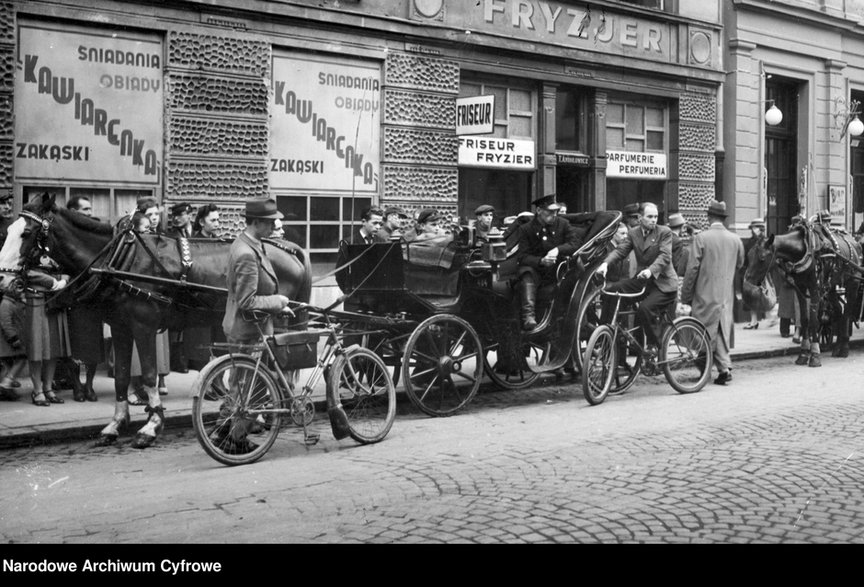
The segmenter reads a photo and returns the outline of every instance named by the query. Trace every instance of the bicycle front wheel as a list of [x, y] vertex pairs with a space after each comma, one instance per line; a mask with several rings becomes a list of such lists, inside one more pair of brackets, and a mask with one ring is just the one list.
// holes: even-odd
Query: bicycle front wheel
[[610, 389], [615, 372], [616, 358], [616, 353], [613, 329], [607, 325], [601, 325], [594, 331], [589, 339], [583, 360], [583, 367], [582, 380], [584, 397], [592, 405], [597, 405], [603, 402], [607, 396]]
[[379, 442], [388, 434], [395, 418], [396, 408], [396, 397], [395, 386], [386, 363], [374, 352], [364, 347], [357, 347], [344, 354], [339, 355], [331, 366], [327, 386], [327, 392], [330, 397], [329, 405], [341, 407], [346, 414], [349, 434], [355, 441], [365, 444]]
[[674, 389], [680, 393], [691, 393], [699, 391], [706, 385], [710, 377], [713, 360], [713, 355], [708, 334], [701, 322], [691, 317], [679, 317], [665, 331], [658, 357], [667, 380]]
[[226, 355], [211, 362], [200, 372], [192, 387], [193, 402], [192, 413], [193, 426], [197, 440], [207, 454], [217, 461], [226, 465], [250, 464], [261, 458], [272, 446], [279, 432], [281, 421], [281, 414], [275, 411], [283, 407], [282, 391], [270, 372], [250, 356]]

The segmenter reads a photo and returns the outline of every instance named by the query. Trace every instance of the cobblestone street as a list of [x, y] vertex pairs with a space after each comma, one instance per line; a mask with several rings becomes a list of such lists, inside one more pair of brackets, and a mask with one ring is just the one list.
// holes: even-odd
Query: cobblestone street
[[861, 435], [864, 411], [855, 377], [857, 358], [827, 361], [823, 369], [794, 368], [789, 357], [739, 365], [732, 387], [707, 386], [701, 393], [683, 396], [672, 392], [661, 378], [642, 378], [634, 391], [590, 408], [570, 382], [525, 391], [481, 394], [462, 415], [442, 419], [426, 418], [403, 402], [394, 430], [383, 443], [363, 447], [333, 440], [324, 416], [317, 420], [323, 436], [319, 445], [304, 449], [299, 430], [287, 429], [264, 460], [246, 467], [223, 468], [204, 455], [190, 431], [178, 431], [144, 452], [127, 446], [95, 449], [85, 442], [6, 451], [1, 469], [4, 480], [0, 525], [3, 542], [247, 542], [482, 543], [621, 542], [625, 543], [864, 542]]

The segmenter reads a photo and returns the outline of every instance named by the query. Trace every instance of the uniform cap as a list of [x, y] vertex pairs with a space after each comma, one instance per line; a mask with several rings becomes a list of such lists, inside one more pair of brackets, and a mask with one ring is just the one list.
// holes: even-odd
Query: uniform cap
[[557, 210], [561, 207], [557, 202], [555, 194], [550, 194], [539, 198], [532, 202], [533, 205], [540, 209], [551, 210]]

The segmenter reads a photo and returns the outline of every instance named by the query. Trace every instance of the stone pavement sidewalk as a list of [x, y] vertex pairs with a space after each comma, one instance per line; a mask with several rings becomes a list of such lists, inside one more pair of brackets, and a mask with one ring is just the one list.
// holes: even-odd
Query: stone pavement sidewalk
[[[113, 413], [113, 381], [102, 368], [98, 373], [94, 384], [99, 400], [95, 402], [74, 402], [70, 390], [57, 393], [66, 403], [43, 407], [34, 406], [30, 401], [30, 379], [21, 379], [22, 387], [18, 389], [20, 401], [0, 401], [0, 449], [58, 440], [76, 440], [94, 438], [110, 419]], [[735, 347], [732, 353], [733, 362], [787, 355], [791, 357], [798, 353], [791, 338], [780, 338], [778, 326], [769, 329], [764, 321], [758, 330], [743, 330], [743, 323], [735, 326]], [[192, 401], [190, 391], [198, 372], [192, 371], [185, 374], [173, 372], [167, 377], [168, 395], [161, 397], [165, 408], [166, 426], [172, 428], [190, 428]], [[133, 430], [137, 430], [147, 419], [143, 406], [131, 406]], [[858, 330], [854, 330], [851, 342], [853, 349], [864, 346], [864, 335]], [[324, 378], [312, 395], [315, 400], [324, 400]], [[823, 354], [824, 360], [832, 360], [829, 351]], [[305, 382], [306, 373], [301, 373], [300, 382]]]

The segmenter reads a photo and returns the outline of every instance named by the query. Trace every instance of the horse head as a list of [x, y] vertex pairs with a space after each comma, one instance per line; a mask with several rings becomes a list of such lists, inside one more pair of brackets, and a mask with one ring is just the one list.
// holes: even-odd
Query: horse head
[[745, 282], [754, 285], [761, 285], [772, 267], [775, 251], [773, 245], [774, 237], [773, 235], [767, 238], [760, 238], [750, 249], [747, 254], [747, 268], [743, 278]]
[[49, 242], [50, 226], [57, 209], [55, 200], [56, 195], [44, 193], [24, 206], [19, 217], [24, 220], [24, 225], [20, 235], [19, 257], [20, 263], [25, 269], [38, 265], [41, 256], [50, 254], [51, 248]]

